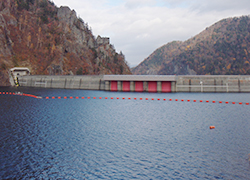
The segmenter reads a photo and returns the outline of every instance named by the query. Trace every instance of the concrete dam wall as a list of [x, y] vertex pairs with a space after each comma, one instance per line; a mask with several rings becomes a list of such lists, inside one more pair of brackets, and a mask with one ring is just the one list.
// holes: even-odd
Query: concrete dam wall
[[45, 76], [39, 75], [33, 76], [18, 76], [18, 79], [20, 86], [32, 87], [47, 88], [79, 89], [90, 90], [122, 91], [139, 92], [207, 92], [250, 92], [250, 76], [235, 75], [207, 75], [185, 76], [152, 75], [102, 75], [94, 76], [96, 75], [70, 76]]
[[176, 92], [250, 92], [250, 76], [248, 75], [195, 75], [193, 76], [177, 76], [176, 83]]
[[18, 79], [20, 86], [32, 87], [49, 88], [55, 88], [72, 89], [76, 89], [95, 90], [103, 90], [105, 89], [104, 85], [103, 76], [46, 76], [38, 75], [36, 76], [19, 76]]

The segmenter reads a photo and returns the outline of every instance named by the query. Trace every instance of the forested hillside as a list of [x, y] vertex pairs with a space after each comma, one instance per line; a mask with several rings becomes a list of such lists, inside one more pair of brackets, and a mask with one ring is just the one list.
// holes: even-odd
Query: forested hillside
[[250, 32], [250, 16], [243, 16], [241, 17], [237, 17], [224, 19], [207, 28], [199, 34], [191, 38], [184, 42], [178, 41], [171, 42], [159, 48], [155, 51], [139, 65], [133, 69], [133, 74], [162, 74], [171, 75], [175, 74], [180, 75], [192, 75], [190, 74], [204, 75], [208, 74], [215, 75], [237, 75], [235, 74], [243, 75], [250, 74]]
[[30, 68], [32, 74], [68, 75], [87, 74], [93, 75], [98, 74], [131, 74], [130, 70], [125, 60], [125, 56], [121, 52], [117, 53], [113, 45], [111, 45], [108, 37], [94, 36], [89, 25], [82, 18], [78, 17], [75, 11], [67, 7], [56, 7], [52, 1], [44, 0], [2, 0], [0, 3], [0, 75], [1, 81], [0, 85], [8, 85], [8, 69], [13, 67], [24, 66]]

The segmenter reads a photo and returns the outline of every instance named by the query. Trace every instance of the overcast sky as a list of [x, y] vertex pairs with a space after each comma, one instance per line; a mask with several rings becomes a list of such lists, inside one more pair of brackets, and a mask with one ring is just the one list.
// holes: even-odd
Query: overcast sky
[[250, 0], [69, 0], [52, 0], [58, 7], [63, 6], [67, 6], [76, 11], [77, 15], [83, 19], [90, 26], [95, 37], [99, 35], [103, 37], [108, 37], [118, 53], [122, 51], [126, 59], [131, 67], [137, 65], [150, 55], [155, 50], [161, 46], [175, 40], [179, 40], [184, 41], [199, 33], [216, 22], [225, 18], [246, 15], [250, 15]]

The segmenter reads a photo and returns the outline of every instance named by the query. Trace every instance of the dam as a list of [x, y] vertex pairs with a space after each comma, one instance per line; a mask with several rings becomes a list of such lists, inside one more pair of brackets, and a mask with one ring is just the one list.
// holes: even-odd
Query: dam
[[60, 76], [54, 75], [17, 75], [19, 86], [29, 87], [44, 88], [55, 88], [72, 89], [95, 90], [115, 91], [134, 92], [157, 92], [161, 93], [190, 92], [250, 92], [250, 75], [182, 75], [64, 75]]

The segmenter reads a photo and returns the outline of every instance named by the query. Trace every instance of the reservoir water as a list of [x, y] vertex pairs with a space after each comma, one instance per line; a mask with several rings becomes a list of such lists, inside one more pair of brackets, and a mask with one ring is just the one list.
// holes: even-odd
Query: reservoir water
[[[250, 93], [244, 93], [133, 93], [56, 89], [14, 88], [0, 88], [0, 92], [13, 92], [18, 91], [43, 97], [43, 100], [24, 96], [0, 94], [0, 179], [235, 179], [250, 179], [250, 105], [244, 104], [250, 101]], [[69, 97], [66, 99], [52, 99], [53, 96]], [[215, 126], [215, 129], [210, 129], [209, 126]]]

